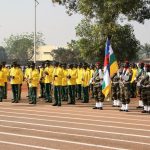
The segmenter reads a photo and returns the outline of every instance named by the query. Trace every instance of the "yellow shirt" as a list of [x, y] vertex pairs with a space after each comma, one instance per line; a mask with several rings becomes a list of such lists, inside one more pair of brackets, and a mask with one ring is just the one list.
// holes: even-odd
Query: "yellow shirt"
[[27, 80], [29, 78], [29, 74], [31, 70], [31, 68], [26, 68], [25, 71], [25, 75], [24, 75]]
[[77, 73], [77, 69], [73, 68], [74, 69], [68, 69], [68, 75], [72, 76], [70, 77], [72, 78], [68, 79], [68, 85], [76, 85]]
[[129, 82], [133, 83], [136, 79], [138, 72], [139, 71], [135, 68], [133, 68], [132, 71], [133, 72], [131, 81]]
[[43, 84], [45, 80], [44, 77], [44, 71], [45, 69], [44, 68], [40, 68], [40, 80]]
[[4, 71], [4, 82], [8, 82], [9, 73], [9, 69], [5, 67], [3, 68], [2, 69], [3, 73]]
[[84, 70], [86, 69], [83, 69], [82, 78], [82, 86], [85, 87], [89, 86], [90, 80], [90, 73], [88, 69]]
[[63, 76], [62, 81], [62, 86], [67, 86], [67, 78], [68, 70], [67, 69], [63, 69], [64, 78]]
[[5, 76], [3, 71], [1, 69], [0, 74], [0, 86], [4, 86], [4, 80]]
[[18, 67], [19, 71], [19, 76], [20, 76], [19, 80], [19, 84], [22, 84], [23, 80], [23, 71], [19, 68]]
[[29, 87], [38, 87], [39, 83], [39, 73], [38, 69], [34, 69], [34, 70], [31, 69], [29, 76]]
[[78, 68], [77, 71], [77, 78], [76, 83], [78, 84], [82, 84], [82, 75], [83, 69], [82, 68]]
[[[53, 82], [54, 86], [62, 86], [62, 80], [64, 76], [63, 71], [64, 70], [60, 67], [56, 67], [55, 69], [54, 67], [53, 76]], [[56, 78], [56, 76], [57, 76], [57, 77]]]
[[[10, 78], [11, 76], [10, 84], [20, 84], [20, 79], [21, 81], [20, 77], [21, 79], [20, 72], [20, 71], [18, 67], [14, 68], [14, 67], [10, 69]], [[12, 78], [13, 77], [15, 78]]]

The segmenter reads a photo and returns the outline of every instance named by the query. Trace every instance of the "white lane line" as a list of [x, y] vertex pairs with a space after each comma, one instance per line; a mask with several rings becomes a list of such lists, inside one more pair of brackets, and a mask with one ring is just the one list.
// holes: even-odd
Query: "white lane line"
[[48, 127], [57, 128], [71, 130], [83, 131], [87, 132], [102, 133], [109, 134], [113, 134], [122, 136], [122, 135], [126, 136], [130, 136], [142, 138], [146, 138], [150, 139], [150, 136], [135, 134], [131, 134], [116, 132], [111, 132], [99, 130], [85, 129], [81, 128], [77, 128], [62, 126], [51, 125], [43, 124], [32, 123], [17, 121], [4, 120], [0, 120], [0, 121], [10, 123], [16, 123], [26, 125], [24, 124], [29, 125], [31, 125], [44, 127]]
[[121, 129], [127, 130], [140, 131], [150, 132], [150, 130], [146, 129], [147, 130], [143, 129], [135, 128], [131, 128], [116, 126], [104, 125], [96, 124], [84, 123], [69, 121], [62, 121], [50, 119], [49, 120], [47, 119], [42, 119], [30, 117], [21, 117], [9, 115], [2, 115], [0, 114], [1, 117], [15, 118], [20, 119], [25, 119], [30, 120], [34, 121], [32, 120], [37, 121], [43, 121], [50, 122], [54, 123], [52, 122], [65, 123], [79, 125], [91, 126], [100, 127], [110, 128]]
[[43, 150], [57, 150], [59, 149], [54, 149], [46, 147], [38, 146], [30, 145], [18, 143], [12, 142], [0, 141], [1, 144], [5, 144], [18, 146], [25, 147], [33, 148]]
[[141, 142], [133, 141], [123, 140], [110, 138], [106, 138], [102, 137], [92, 136], [81, 134], [75, 134], [60, 132], [51, 131], [47, 130], [49, 131], [45, 130], [40, 130], [31, 128], [27, 128], [15, 127], [10, 126], [0, 125], [0, 127], [9, 128], [13, 129], [17, 129], [31, 131], [39, 132], [50, 133], [58, 134], [63, 135], [74, 136], [88, 138], [96, 139], [107, 140], [121, 142], [123, 142], [135, 144], [146, 145], [150, 146], [150, 143]]
[[[83, 114], [85, 115], [77, 114], [78, 110], [77, 112], [74, 112], [74, 114], [67, 113], [63, 113], [59, 111], [51, 112], [48, 111], [50, 110], [45, 111], [41, 111], [41, 109], [37, 111], [33, 110], [23, 109], [14, 109], [10, 108], [12, 109], [8, 108], [1, 108], [1, 111], [3, 109], [8, 110], [12, 110], [16, 111], [16, 110], [20, 111], [33, 112], [41, 113], [54, 114], [59, 113], [57, 114], [69, 115], [76, 116], [89, 117], [101, 119], [100, 118], [114, 119], [121, 120], [125, 120], [130, 121], [128, 120], [133, 121], [140, 121], [140, 119], [134, 119], [126, 118], [122, 116], [121, 118], [117, 117], [109, 117], [110, 114], [107, 115], [109, 116], [102, 116], [102, 115], [97, 113], [96, 115], [98, 116], [91, 115], [87, 115]], [[142, 119], [142, 122], [149, 122], [149, 120], [146, 120]]]
[[57, 142], [56, 141], [58, 142], [67, 143], [79, 145], [88, 146], [92, 147], [103, 148], [117, 150], [126, 150], [128, 149], [120, 148], [119, 148], [107, 146], [94, 144], [90, 144], [79, 142], [70, 141], [66, 140], [62, 140], [53, 138], [48, 138], [36, 136], [32, 136], [21, 134], [17, 134], [2, 132], [0, 132], [0, 134], [5, 135], [16, 136], [26, 138], [30, 138], [44, 140]]
[[[129, 113], [130, 115], [129, 116], [136, 118], [142, 117], [140, 118], [144, 119], [142, 118], [147, 118], [148, 115], [141, 115], [143, 116], [139, 115], [131, 115], [131, 113], [135, 113], [134, 112], [128, 113], [121, 113], [120, 111], [121, 115], [119, 114], [118, 114], [119, 113], [119, 109], [117, 110], [116, 109], [112, 110], [106, 110], [107, 111], [109, 111], [108, 113], [106, 112], [105, 113], [105, 108], [104, 106], [104, 111], [101, 111], [101, 113], [105, 115], [105, 114], [107, 115], [109, 115], [107, 114], [112, 115], [112, 111], [113, 113], [113, 115], [116, 116], [126, 117]], [[77, 113], [75, 112], [83, 113], [84, 115], [85, 111], [80, 111], [86, 108], [83, 108], [81, 109], [80, 107], [80, 110], [77, 110], [78, 106], [76, 107], [65, 107], [65, 105], [63, 106], [61, 110], [67, 112], [72, 112]], [[51, 109], [52, 110], [56, 110], [56, 107], [54, 107], [50, 105], [43, 105], [45, 106], [41, 108], [40, 105], [38, 105], [34, 108], [37, 110], [40, 108], [42, 110], [47, 110]], [[90, 108], [88, 107], [85, 109], [91, 112], [89, 113], [96, 114], [97, 114], [92, 108], [91, 106]], [[140, 114], [142, 113], [140, 112], [138, 113]], [[136, 112], [137, 114], [138, 112], [138, 111]], [[118, 111], [118, 113], [117, 113], [116, 112]], [[32, 108], [31, 106], [30, 108]]]
[[53, 118], [68, 119], [75, 120], [79, 120], [84, 121], [82, 120], [86, 121], [99, 122], [108, 123], [123, 124], [129, 125], [140, 126], [150, 127], [150, 125], [144, 124], [138, 124], [123, 122], [111, 121], [97, 120], [90, 119], [78, 118], [72, 117], [74, 118], [70, 117], [69, 117], [54, 116], [53, 114], [53, 116], [43, 115], [38, 114], [37, 116], [37, 114], [21, 113], [19, 111], [19, 113], [11, 111], [12, 112], [8, 111], [10, 112], [6, 111], [8, 112], [4, 111], [1, 111], [0, 109], [0, 113], [2, 114], [6, 113], [4, 114], [12, 114], [19, 115], [17, 114], [22, 115], [34, 116], [41, 117]]

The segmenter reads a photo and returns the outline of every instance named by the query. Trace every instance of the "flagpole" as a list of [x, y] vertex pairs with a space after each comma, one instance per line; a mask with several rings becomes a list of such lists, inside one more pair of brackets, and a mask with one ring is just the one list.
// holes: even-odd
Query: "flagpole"
[[37, 5], [40, 3], [36, 0], [34, 0], [35, 2], [34, 6], [35, 6], [34, 12], [35, 10], [34, 15], [35, 15], [34, 18], [34, 63], [36, 63], [36, 28], [37, 28], [36, 24], [36, 20], [37, 14], [36, 16], [36, 11]]

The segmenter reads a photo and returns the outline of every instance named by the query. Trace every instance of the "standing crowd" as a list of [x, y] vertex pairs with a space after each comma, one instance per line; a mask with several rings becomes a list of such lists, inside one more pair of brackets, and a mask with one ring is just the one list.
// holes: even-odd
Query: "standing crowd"
[[[12, 66], [10, 68], [6, 67], [6, 63], [2, 62], [0, 65], [0, 102], [7, 98], [7, 85], [9, 81], [11, 85], [13, 98], [12, 99], [12, 103], [18, 103], [21, 98], [22, 83], [25, 82], [27, 83], [29, 104], [36, 104], [37, 100], [37, 90], [40, 86], [40, 98], [43, 98], [48, 104], [53, 102], [53, 106], [62, 106], [62, 101], [66, 101], [70, 104], [74, 105], [78, 99], [83, 103], [89, 103], [90, 98], [94, 98], [96, 102], [94, 109], [103, 109], [103, 104], [105, 97], [102, 91], [103, 77], [104, 75], [102, 65], [98, 62], [94, 65], [90, 65], [86, 63], [72, 64], [67, 64], [63, 63], [46, 61], [38, 67], [33, 63], [28, 64], [23, 70], [17, 62], [13, 62]], [[137, 109], [142, 109], [142, 113], [150, 113], [150, 65], [142, 63], [134, 64], [136, 63], [129, 63], [128, 61], [123, 64], [119, 64], [119, 69], [117, 73], [111, 78], [111, 91], [110, 96], [112, 100], [113, 107], [120, 107], [120, 111], [124, 111], [128, 112], [129, 108], [130, 99], [138, 97], [139, 99], [139, 106], [137, 106]]]

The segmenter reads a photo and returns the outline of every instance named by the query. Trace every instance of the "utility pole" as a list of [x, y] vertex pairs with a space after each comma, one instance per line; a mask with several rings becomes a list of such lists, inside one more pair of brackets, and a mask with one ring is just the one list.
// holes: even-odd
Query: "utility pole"
[[36, 63], [36, 15], [37, 17], [36, 13], [36, 9], [39, 3], [37, 0], [34, 0], [35, 2], [34, 6], [35, 4], [35, 13], [34, 20], [35, 18], [34, 23], [34, 63]]

